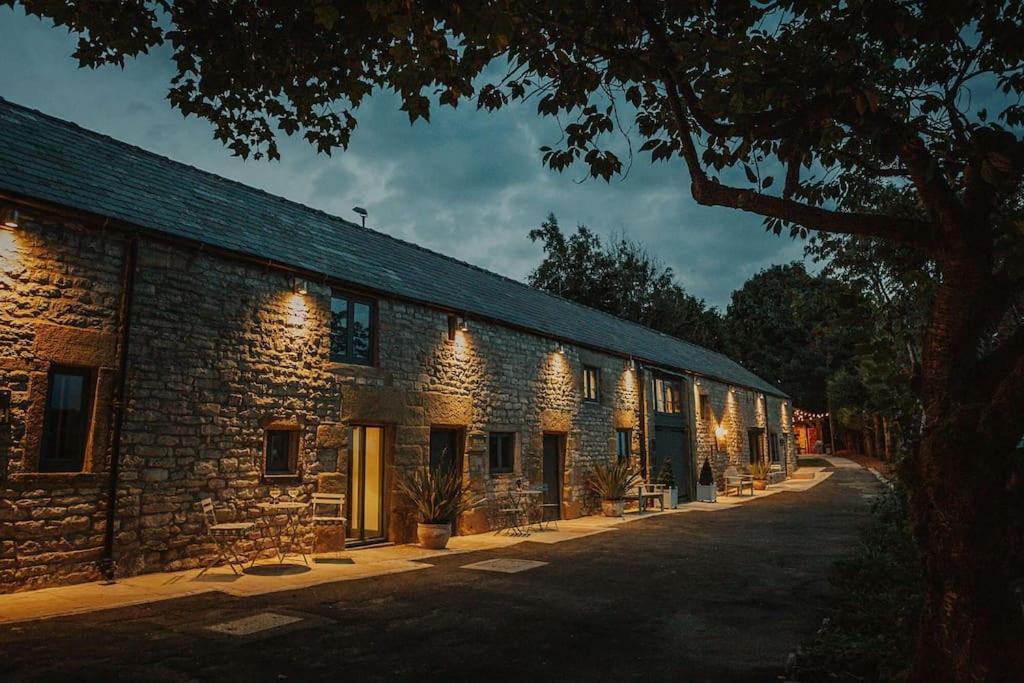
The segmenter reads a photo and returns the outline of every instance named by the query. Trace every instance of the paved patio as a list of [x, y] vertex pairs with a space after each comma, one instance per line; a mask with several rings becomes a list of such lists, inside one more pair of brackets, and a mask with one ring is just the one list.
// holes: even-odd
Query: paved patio
[[[241, 595], [242, 579], [199, 594], [83, 614], [0, 625], [0, 659], [10, 680], [35, 681], [100, 680], [192, 681], [196, 680], [257, 681], [346, 679], [489, 680], [776, 680], [793, 648], [817, 628], [831, 598], [826, 571], [853, 541], [882, 485], [864, 469], [843, 467], [741, 503], [727, 500], [711, 515], [695, 504], [676, 512], [623, 520], [588, 518], [566, 523], [559, 537], [536, 534], [524, 540], [489, 536], [459, 538], [454, 549], [428, 558], [410, 546], [346, 552], [354, 563], [317, 568], [336, 573], [329, 582], [262, 592]], [[365, 570], [369, 581], [337, 579]], [[126, 581], [158, 581], [155, 576]], [[415, 571], [401, 563], [424, 565]]]
[[[90, 583], [0, 595], [0, 624], [55, 617], [135, 605], [217, 591], [233, 596], [244, 597], [298, 589], [329, 583], [355, 580], [426, 569], [430, 566], [423, 561], [453, 555], [510, 547], [524, 542], [556, 544], [619, 529], [622, 525], [659, 515], [719, 512], [787, 491], [804, 491], [824, 481], [832, 474], [819, 467], [801, 469], [801, 473], [814, 475], [813, 479], [791, 479], [749, 496], [720, 496], [717, 503], [686, 503], [674, 510], [639, 513], [629, 512], [622, 518], [591, 516], [558, 522], [558, 530], [535, 531], [527, 537], [487, 533], [452, 538], [447, 549], [439, 551], [426, 550], [414, 545], [380, 546], [310, 557], [310, 568], [294, 565], [302, 561], [290, 557], [288, 573], [235, 575], [227, 566], [216, 567], [200, 577], [198, 570], [146, 574], [122, 579], [114, 584]], [[257, 568], [275, 566], [274, 560], [257, 563]]]

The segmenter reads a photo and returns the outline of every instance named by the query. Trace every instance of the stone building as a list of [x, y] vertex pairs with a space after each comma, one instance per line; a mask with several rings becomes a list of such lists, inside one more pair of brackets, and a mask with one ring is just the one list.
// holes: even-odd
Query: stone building
[[[518, 480], [544, 484], [566, 519], [595, 509], [586, 481], [593, 463], [627, 457], [648, 472], [672, 460], [683, 499], [693, 494], [698, 465], [708, 456], [717, 470], [761, 456], [794, 468], [788, 399], [781, 391], [719, 354], [556, 297], [433, 252], [0, 100], [0, 203], [5, 221], [0, 231], [0, 592], [97, 579], [107, 570], [122, 575], [199, 566], [211, 553], [198, 501], [209, 496], [223, 515], [251, 520], [256, 503], [281, 494], [304, 498], [322, 485], [348, 492], [349, 543], [412, 540], [415, 519], [393, 486], [395, 470], [448, 459], [486, 501], [459, 521], [461, 534], [488, 530], [490, 501]], [[254, 538], [253, 553], [267, 543]]]

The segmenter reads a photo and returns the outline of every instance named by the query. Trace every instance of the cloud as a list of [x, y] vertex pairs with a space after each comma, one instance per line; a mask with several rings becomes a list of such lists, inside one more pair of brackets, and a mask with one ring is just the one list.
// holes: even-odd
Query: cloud
[[82, 70], [70, 57], [75, 38], [19, 11], [0, 7], [0, 96], [189, 164], [341, 216], [355, 218], [350, 209], [357, 204], [370, 210], [368, 225], [435, 250], [518, 279], [524, 279], [541, 258], [540, 248], [528, 240], [527, 233], [553, 211], [566, 229], [582, 223], [605, 235], [616, 231], [641, 242], [674, 271], [686, 290], [724, 309], [731, 292], [762, 267], [801, 258], [802, 242], [766, 234], [758, 217], [727, 209], [700, 207], [689, 197], [689, 178], [678, 162], [651, 164], [646, 154], [635, 158], [629, 176], [623, 180], [577, 182], [586, 173], [581, 166], [559, 175], [542, 167], [538, 147], [556, 141], [561, 133], [553, 120], [537, 118], [533, 105], [516, 105], [489, 115], [467, 106], [434, 110], [430, 123], [411, 125], [391, 94], [374, 95], [357, 113], [359, 123], [350, 150], [329, 157], [318, 155], [298, 137], [282, 142], [282, 162], [241, 161], [214, 140], [209, 125], [194, 118], [184, 119], [167, 104], [166, 94], [172, 67], [165, 50], [129, 63], [125, 69]]

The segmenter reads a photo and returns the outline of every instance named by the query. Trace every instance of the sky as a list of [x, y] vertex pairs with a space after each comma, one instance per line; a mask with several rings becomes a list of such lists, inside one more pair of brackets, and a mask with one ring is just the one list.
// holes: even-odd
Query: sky
[[367, 226], [522, 281], [542, 259], [541, 246], [530, 241], [527, 234], [553, 212], [565, 232], [582, 223], [602, 235], [619, 234], [640, 242], [676, 274], [677, 280], [692, 294], [724, 310], [732, 291], [762, 268], [803, 258], [803, 241], [765, 233], [759, 217], [729, 209], [701, 207], [689, 196], [689, 177], [679, 160], [651, 165], [647, 154], [635, 156], [628, 176], [608, 183], [587, 178], [582, 165], [559, 174], [543, 167], [538, 147], [556, 142], [560, 133], [554, 119], [537, 117], [533, 104], [514, 105], [497, 113], [485, 113], [463, 103], [458, 109], [434, 108], [430, 122], [411, 125], [392, 94], [375, 94], [356, 113], [359, 123], [348, 150], [322, 156], [298, 137], [281, 140], [281, 161], [242, 161], [213, 138], [211, 125], [173, 110], [165, 98], [174, 68], [165, 49], [116, 68], [80, 69], [71, 57], [77, 38], [19, 10], [0, 6], [0, 96], [171, 158], [354, 221], [353, 206], [367, 208]]

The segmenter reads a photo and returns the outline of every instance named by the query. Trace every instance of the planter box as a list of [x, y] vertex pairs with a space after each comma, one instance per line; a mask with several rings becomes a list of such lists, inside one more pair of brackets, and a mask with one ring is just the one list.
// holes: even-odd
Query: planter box
[[712, 503], [717, 502], [717, 489], [715, 485], [716, 484], [706, 485], [697, 484], [697, 493], [696, 497], [698, 501], [705, 502], [710, 502]]
[[678, 507], [678, 489], [673, 487], [665, 490], [663, 493], [663, 503], [665, 509], [674, 509]]

